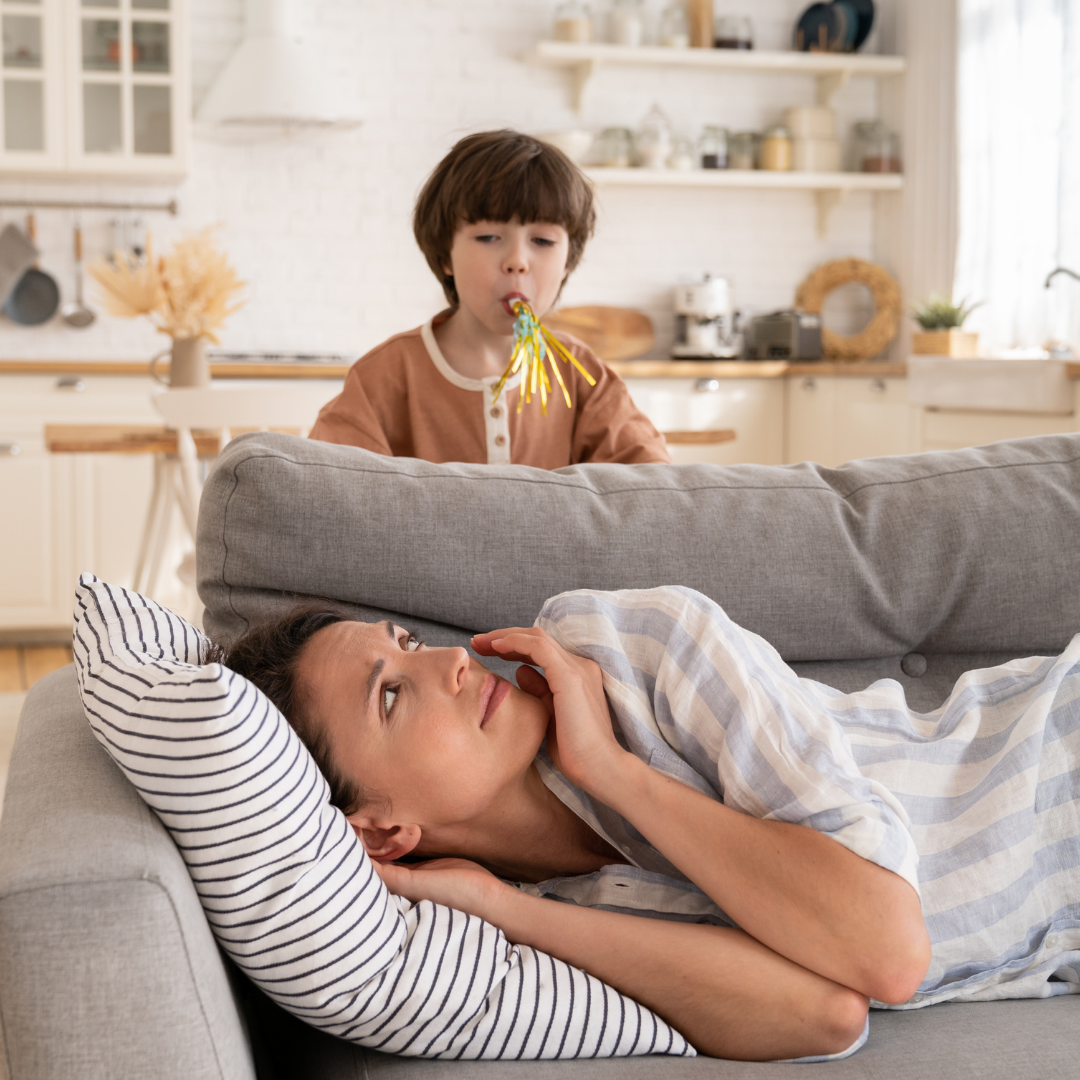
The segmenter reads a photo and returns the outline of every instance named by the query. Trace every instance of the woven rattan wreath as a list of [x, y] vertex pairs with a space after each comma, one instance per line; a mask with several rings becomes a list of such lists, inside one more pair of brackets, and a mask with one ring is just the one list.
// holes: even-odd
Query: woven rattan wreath
[[796, 308], [820, 315], [826, 297], [837, 287], [850, 283], [858, 283], [868, 287], [873, 297], [875, 311], [870, 321], [862, 331], [853, 335], [840, 335], [822, 327], [822, 342], [824, 357], [845, 361], [869, 359], [881, 353], [897, 334], [902, 311], [902, 299], [899, 285], [882, 267], [854, 258], [826, 262], [814, 270], [799, 286], [795, 300]]

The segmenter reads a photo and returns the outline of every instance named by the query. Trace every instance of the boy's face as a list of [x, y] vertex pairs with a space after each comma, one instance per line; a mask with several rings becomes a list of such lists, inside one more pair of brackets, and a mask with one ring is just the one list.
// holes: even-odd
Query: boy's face
[[567, 230], [562, 225], [540, 222], [521, 224], [516, 218], [509, 222], [480, 222], [462, 224], [454, 234], [449, 272], [453, 274], [461, 307], [495, 335], [511, 334], [514, 314], [509, 301], [518, 298], [525, 299], [538, 317], [546, 313], [554, 303], [565, 276], [569, 242]]

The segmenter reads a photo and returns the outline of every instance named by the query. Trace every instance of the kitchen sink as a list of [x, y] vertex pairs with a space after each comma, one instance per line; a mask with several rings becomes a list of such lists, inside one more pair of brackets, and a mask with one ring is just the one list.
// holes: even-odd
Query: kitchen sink
[[912, 355], [908, 362], [908, 400], [913, 404], [944, 409], [1030, 413], [1071, 414], [1075, 407], [1073, 382], [1069, 370], [1077, 366], [1064, 360], [990, 359], [953, 359], [944, 357]]

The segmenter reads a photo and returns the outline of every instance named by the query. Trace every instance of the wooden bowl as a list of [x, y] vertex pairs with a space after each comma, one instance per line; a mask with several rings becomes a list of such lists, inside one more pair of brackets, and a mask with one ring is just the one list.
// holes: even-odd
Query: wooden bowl
[[605, 362], [625, 360], [640, 356], [651, 348], [655, 340], [654, 326], [648, 316], [633, 309], [593, 305], [560, 309], [547, 314], [542, 321], [549, 330], [571, 334], [583, 342]]

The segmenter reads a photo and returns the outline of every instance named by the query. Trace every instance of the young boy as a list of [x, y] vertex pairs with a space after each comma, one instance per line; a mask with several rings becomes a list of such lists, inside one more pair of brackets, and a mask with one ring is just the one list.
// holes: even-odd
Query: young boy
[[578, 169], [558, 149], [523, 134], [507, 130], [474, 134], [459, 141], [433, 172], [420, 194], [414, 212], [414, 235], [451, 306], [422, 327], [398, 334], [359, 359], [350, 370], [342, 393], [323, 407], [310, 437], [360, 447], [386, 455], [493, 464], [523, 464], [550, 469], [580, 462], [670, 462], [663, 437], [633, 403], [623, 381], [578, 340], [560, 335], [560, 339], [597, 381], [593, 387], [570, 365], [556, 359], [573, 404], [568, 410], [554, 380], [546, 417], [535, 399], [518, 411], [520, 373], [508, 382], [496, 402], [492, 393], [511, 356], [514, 315], [510, 301], [521, 297], [540, 318], [553, 306], [570, 272], [576, 267], [596, 223], [591, 190]]

